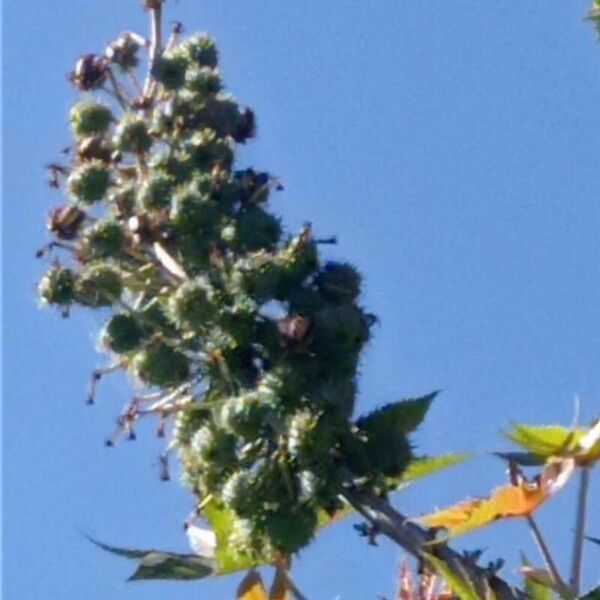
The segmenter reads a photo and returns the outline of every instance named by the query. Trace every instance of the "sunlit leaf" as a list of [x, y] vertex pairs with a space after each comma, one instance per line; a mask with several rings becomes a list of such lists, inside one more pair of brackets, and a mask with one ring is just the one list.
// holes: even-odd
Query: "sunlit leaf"
[[[255, 557], [247, 555], [242, 555], [238, 552], [233, 552], [228, 541], [233, 528], [235, 518], [234, 513], [223, 506], [213, 499], [203, 507], [202, 512], [207, 521], [216, 535], [216, 542], [215, 557], [218, 567], [219, 574], [227, 574], [257, 566], [259, 566]], [[266, 561], [260, 564], [266, 564]]]
[[530, 482], [523, 479], [515, 484], [509, 484], [495, 489], [489, 497], [472, 499], [461, 502], [451, 507], [421, 517], [416, 520], [429, 527], [446, 529], [451, 537], [464, 534], [472, 530], [486, 525], [499, 519], [528, 516], [534, 512], [540, 505], [551, 497], [565, 485], [574, 469], [574, 459], [564, 459], [550, 462], [544, 469], [540, 475]]
[[424, 558], [431, 567], [439, 576], [443, 578], [451, 589], [453, 593], [457, 595], [461, 600], [481, 600], [473, 584], [469, 579], [466, 573], [461, 576], [452, 571], [443, 561], [428, 553], [424, 553]]
[[572, 456], [580, 466], [584, 466], [593, 464], [600, 459], [600, 421], [596, 421], [591, 427], [570, 429], [562, 426], [545, 426], [518, 424], [514, 424], [508, 432], [507, 435], [510, 440], [529, 451], [534, 456], [545, 459], [554, 456]]
[[414, 458], [399, 478], [388, 478], [390, 490], [407, 485], [419, 479], [457, 465], [465, 461], [471, 457], [468, 453], [458, 453], [454, 454], [447, 454], [434, 457], [420, 457]]
[[269, 600], [268, 596], [263, 584], [261, 576], [255, 571], [250, 571], [243, 579], [238, 588], [236, 596], [236, 600]]
[[553, 596], [550, 588], [547, 586], [537, 581], [533, 578], [527, 576], [527, 570], [533, 567], [523, 552], [521, 558], [522, 565], [521, 570], [525, 580], [525, 591], [528, 597], [532, 600], [552, 600]]

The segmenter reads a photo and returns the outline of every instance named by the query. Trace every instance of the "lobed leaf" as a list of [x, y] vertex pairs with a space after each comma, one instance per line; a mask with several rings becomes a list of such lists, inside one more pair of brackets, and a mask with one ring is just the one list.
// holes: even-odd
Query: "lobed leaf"
[[387, 432], [389, 431], [400, 432], [407, 434], [413, 432], [423, 421], [434, 399], [439, 392], [437, 391], [422, 397], [411, 399], [407, 399], [388, 404], [357, 420], [357, 424], [359, 428], [369, 431], [375, 432]]

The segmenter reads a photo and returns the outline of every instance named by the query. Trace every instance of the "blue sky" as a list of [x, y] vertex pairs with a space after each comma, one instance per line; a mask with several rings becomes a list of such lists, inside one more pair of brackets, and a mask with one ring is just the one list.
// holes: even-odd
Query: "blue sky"
[[[512, 420], [570, 424], [575, 394], [580, 394], [584, 421], [600, 412], [600, 277], [600, 205], [598, 105], [600, 94], [600, 52], [592, 26], [584, 21], [588, 0], [565, 2], [418, 2], [382, 0], [368, 2], [184, 1], [168, 6], [168, 19], [184, 20], [188, 31], [207, 30], [219, 40], [222, 70], [231, 91], [258, 113], [259, 137], [241, 152], [239, 163], [267, 169], [282, 178], [287, 191], [276, 196], [273, 206], [292, 230], [308, 219], [319, 236], [337, 235], [341, 243], [327, 252], [355, 263], [365, 276], [364, 304], [382, 320], [362, 364], [360, 411], [401, 397], [445, 389], [416, 439], [420, 452], [474, 451], [475, 460], [395, 497], [398, 508], [413, 515], [490, 489], [504, 480], [503, 466], [485, 452], [505, 447], [500, 432]], [[98, 407], [83, 405], [89, 371], [105, 361], [94, 349], [99, 316], [77, 311], [68, 321], [38, 307], [34, 287], [44, 267], [33, 255], [46, 238], [45, 216], [61, 198], [46, 187], [42, 167], [69, 142], [68, 109], [75, 96], [65, 76], [81, 53], [99, 50], [124, 28], [146, 32], [146, 19], [135, 0], [61, 0], [41, 2], [22, 0], [4, 5], [4, 488], [3, 493], [4, 597], [8, 600], [84, 598], [94, 600], [233, 598], [239, 576], [192, 584], [124, 583], [132, 565], [98, 551], [81, 536], [81, 529], [113, 544], [187, 550], [181, 526], [192, 499], [177, 483], [161, 484], [156, 475], [156, 457], [163, 448], [148, 426], [136, 442], [108, 450], [102, 445], [131, 389], [118, 377], [102, 386]], [[401, 551], [383, 540], [379, 549], [368, 547], [347, 522], [327, 530], [296, 562], [293, 573], [298, 585], [313, 600], [360, 600], [392, 595]], [[486, 558], [507, 557], [506, 577], [515, 577], [519, 548], [536, 555], [524, 524], [512, 521], [466, 537], [462, 546], [488, 548]], [[570, 554], [574, 485], [538, 514], [562, 567]], [[585, 576], [588, 585], [599, 582], [600, 549], [588, 548]], [[600, 512], [590, 517], [590, 534], [600, 536]], [[594, 478], [595, 503], [600, 497], [599, 477]]]

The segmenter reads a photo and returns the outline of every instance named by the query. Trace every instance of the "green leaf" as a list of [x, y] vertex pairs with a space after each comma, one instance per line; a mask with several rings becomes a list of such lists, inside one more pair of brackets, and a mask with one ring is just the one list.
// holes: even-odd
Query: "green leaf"
[[[525, 591], [528, 597], [532, 600], [552, 600], [553, 596], [551, 590], [546, 586], [536, 581], [531, 577], [527, 577], [526, 573], [523, 573], [525, 581]], [[530, 562], [524, 553], [521, 553], [522, 568], [528, 568], [532, 566]]]
[[190, 580], [201, 579], [215, 574], [215, 563], [210, 559], [191, 554], [182, 554], [152, 550], [126, 549], [108, 545], [86, 536], [93, 543], [104, 550], [113, 554], [131, 559], [140, 559], [139, 565], [128, 581], [141, 580]]
[[393, 431], [407, 434], [413, 432], [423, 421], [429, 409], [432, 402], [439, 392], [436, 391], [428, 395], [419, 398], [403, 400], [388, 404], [358, 419], [357, 426], [364, 430], [376, 433]]
[[466, 461], [470, 458], [470, 454], [466, 453], [452, 453], [433, 457], [417, 457], [412, 460], [400, 477], [394, 478], [388, 478], [387, 482], [389, 486], [390, 491], [398, 490], [412, 483], [417, 480], [428, 476]]
[[579, 600], [600, 600], [600, 586], [597, 587], [591, 590], [579, 598]]
[[454, 594], [455, 594], [462, 600], [481, 600], [473, 584], [464, 572], [461, 577], [453, 571], [441, 560], [428, 553], [422, 553], [425, 559], [440, 577], [442, 577], [449, 586]]
[[111, 546], [103, 543], [89, 536], [84, 534], [87, 539], [95, 545], [102, 549], [106, 551], [114, 554], [120, 556], [132, 559], [141, 559], [149, 553], [154, 551], [150, 550], [128, 549]]
[[212, 561], [203, 557], [192, 555], [184, 555], [166, 552], [156, 552], [152, 551], [144, 556], [133, 575], [129, 579], [129, 581], [142, 580], [195, 580], [204, 578], [215, 574]]
[[518, 424], [514, 424], [507, 434], [509, 439], [518, 445], [528, 450], [536, 456], [546, 458], [565, 454], [575, 447], [577, 439], [581, 437], [581, 432], [575, 432], [563, 426], [541, 426]]

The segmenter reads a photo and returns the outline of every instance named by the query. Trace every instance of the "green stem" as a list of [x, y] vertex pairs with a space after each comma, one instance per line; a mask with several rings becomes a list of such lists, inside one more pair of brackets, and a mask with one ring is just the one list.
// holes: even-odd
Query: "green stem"
[[533, 537], [544, 560], [545, 564], [553, 579], [555, 584], [557, 584], [561, 587], [566, 587], [560, 576], [555, 562], [541, 532], [532, 516], [527, 516], [527, 522], [532, 532]]

